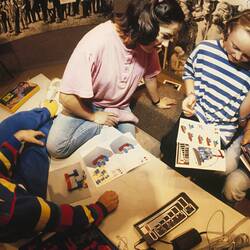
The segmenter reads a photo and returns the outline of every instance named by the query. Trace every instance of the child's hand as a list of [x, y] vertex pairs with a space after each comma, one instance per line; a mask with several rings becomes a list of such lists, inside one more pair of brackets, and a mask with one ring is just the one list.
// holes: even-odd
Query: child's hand
[[36, 137], [40, 136], [45, 137], [45, 135], [44, 133], [40, 131], [30, 130], [20, 130], [14, 134], [14, 136], [18, 141], [23, 142], [27, 142], [36, 144], [42, 146], [44, 146], [44, 143], [36, 138]]
[[190, 94], [183, 100], [182, 104], [182, 108], [183, 112], [186, 117], [190, 117], [194, 115], [195, 114], [195, 110], [194, 107], [196, 103], [196, 98], [194, 94]]
[[103, 194], [102, 194], [98, 200], [101, 203], [105, 206], [108, 212], [109, 213], [116, 209], [118, 205], [119, 201], [117, 193], [113, 191], [107, 191]]

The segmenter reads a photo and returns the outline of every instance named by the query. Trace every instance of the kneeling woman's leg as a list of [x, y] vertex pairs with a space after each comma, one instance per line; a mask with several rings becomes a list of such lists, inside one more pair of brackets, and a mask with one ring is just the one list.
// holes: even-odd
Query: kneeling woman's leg
[[72, 154], [76, 150], [82, 145], [90, 139], [101, 132], [102, 125], [79, 118], [66, 115], [60, 113], [54, 121], [48, 137], [47, 147], [49, 152], [53, 157], [58, 158], [65, 158]]
[[1, 143], [7, 140], [15, 133], [20, 130], [24, 130], [31, 129], [36, 130], [44, 124], [49, 120], [51, 119], [51, 116], [47, 108], [38, 108], [28, 111], [19, 112], [9, 117], [0, 123], [0, 143]]
[[[46, 198], [48, 175], [50, 162], [47, 150], [45, 146], [41, 146], [34, 144], [26, 143], [24, 148], [19, 157], [13, 174], [14, 174], [13, 178], [19, 183], [23, 184], [24, 186], [31, 194], [45, 198]], [[50, 120], [38, 129], [45, 134], [45, 137], [38, 138], [46, 144], [47, 136], [50, 128], [52, 124], [52, 120]]]
[[125, 133], [130, 132], [133, 136], [134, 138], [135, 136], [135, 125], [132, 123], [125, 122], [123, 123], [119, 123], [117, 126], [117, 128], [120, 132]]
[[[119, 110], [118, 114], [119, 118], [119, 122], [117, 126], [115, 126], [120, 132], [125, 133], [130, 132], [135, 138], [135, 123], [138, 122], [138, 118], [132, 113], [130, 107], [125, 107], [127, 108], [121, 109]], [[109, 111], [112, 112], [112, 109]]]

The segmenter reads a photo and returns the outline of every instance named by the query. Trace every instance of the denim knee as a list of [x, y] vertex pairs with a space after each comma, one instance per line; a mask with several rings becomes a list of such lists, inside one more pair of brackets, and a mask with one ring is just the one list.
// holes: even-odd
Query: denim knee
[[60, 159], [66, 158], [73, 152], [70, 152], [68, 147], [64, 147], [59, 141], [53, 140], [48, 140], [46, 146], [49, 153], [52, 157]]
[[61, 131], [57, 131], [60, 130], [60, 124], [56, 124], [56, 127], [52, 127], [52, 128], [49, 134], [47, 144], [47, 148], [50, 155], [56, 158], [65, 158], [69, 156], [76, 150], [91, 138], [100, 133], [102, 126], [98, 124], [92, 122], [86, 121], [83, 120], [82, 122], [77, 124], [77, 122], [75, 122], [74, 126], [68, 127], [61, 128]]

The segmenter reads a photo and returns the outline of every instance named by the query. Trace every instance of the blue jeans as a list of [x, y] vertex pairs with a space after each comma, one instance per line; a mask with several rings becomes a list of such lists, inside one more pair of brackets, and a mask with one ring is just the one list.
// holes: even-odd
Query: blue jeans
[[[49, 134], [47, 144], [47, 148], [49, 152], [53, 157], [58, 158], [65, 158], [69, 156], [82, 145], [90, 139], [96, 135], [100, 134], [103, 125], [98, 124], [84, 119], [66, 115], [60, 113], [55, 120]], [[119, 123], [116, 128], [123, 133], [130, 132], [135, 136], [135, 126], [131, 123]], [[97, 107], [93, 107], [93, 111], [100, 110], [104, 109]], [[128, 107], [127, 110], [131, 110]]]
[[[27, 191], [33, 195], [42, 197], [46, 199], [48, 177], [49, 165], [49, 157], [46, 148], [38, 145], [29, 143], [25, 143], [25, 145], [21, 153], [18, 158], [16, 165], [13, 169], [13, 180], [17, 183], [23, 184]], [[38, 108], [30, 111], [26, 111], [17, 113], [11, 116], [0, 123], [0, 144], [8, 139], [15, 134], [18, 130], [25, 130], [29, 129], [42, 131], [46, 136], [39, 139], [45, 143], [46, 143], [48, 133], [50, 128], [52, 124], [52, 120], [49, 111], [45, 108]]]

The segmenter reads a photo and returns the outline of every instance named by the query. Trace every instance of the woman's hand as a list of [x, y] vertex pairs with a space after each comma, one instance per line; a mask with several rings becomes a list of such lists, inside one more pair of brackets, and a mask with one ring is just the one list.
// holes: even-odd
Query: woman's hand
[[98, 111], [94, 113], [94, 122], [98, 124], [110, 126], [116, 126], [118, 123], [119, 119], [117, 115], [113, 113], [110, 112]]
[[37, 137], [45, 137], [45, 135], [44, 133], [40, 131], [30, 130], [20, 130], [14, 134], [14, 136], [18, 141], [23, 142], [27, 142], [36, 144], [42, 146], [44, 146], [44, 143], [36, 138]]
[[194, 115], [195, 114], [195, 110], [194, 107], [196, 103], [196, 99], [195, 94], [192, 93], [190, 94], [183, 100], [182, 104], [182, 108], [183, 112], [186, 117], [190, 117]]
[[98, 202], [102, 203], [106, 208], [108, 212], [109, 213], [116, 209], [118, 205], [119, 201], [117, 193], [113, 191], [107, 191], [103, 194], [102, 194], [98, 200]]

